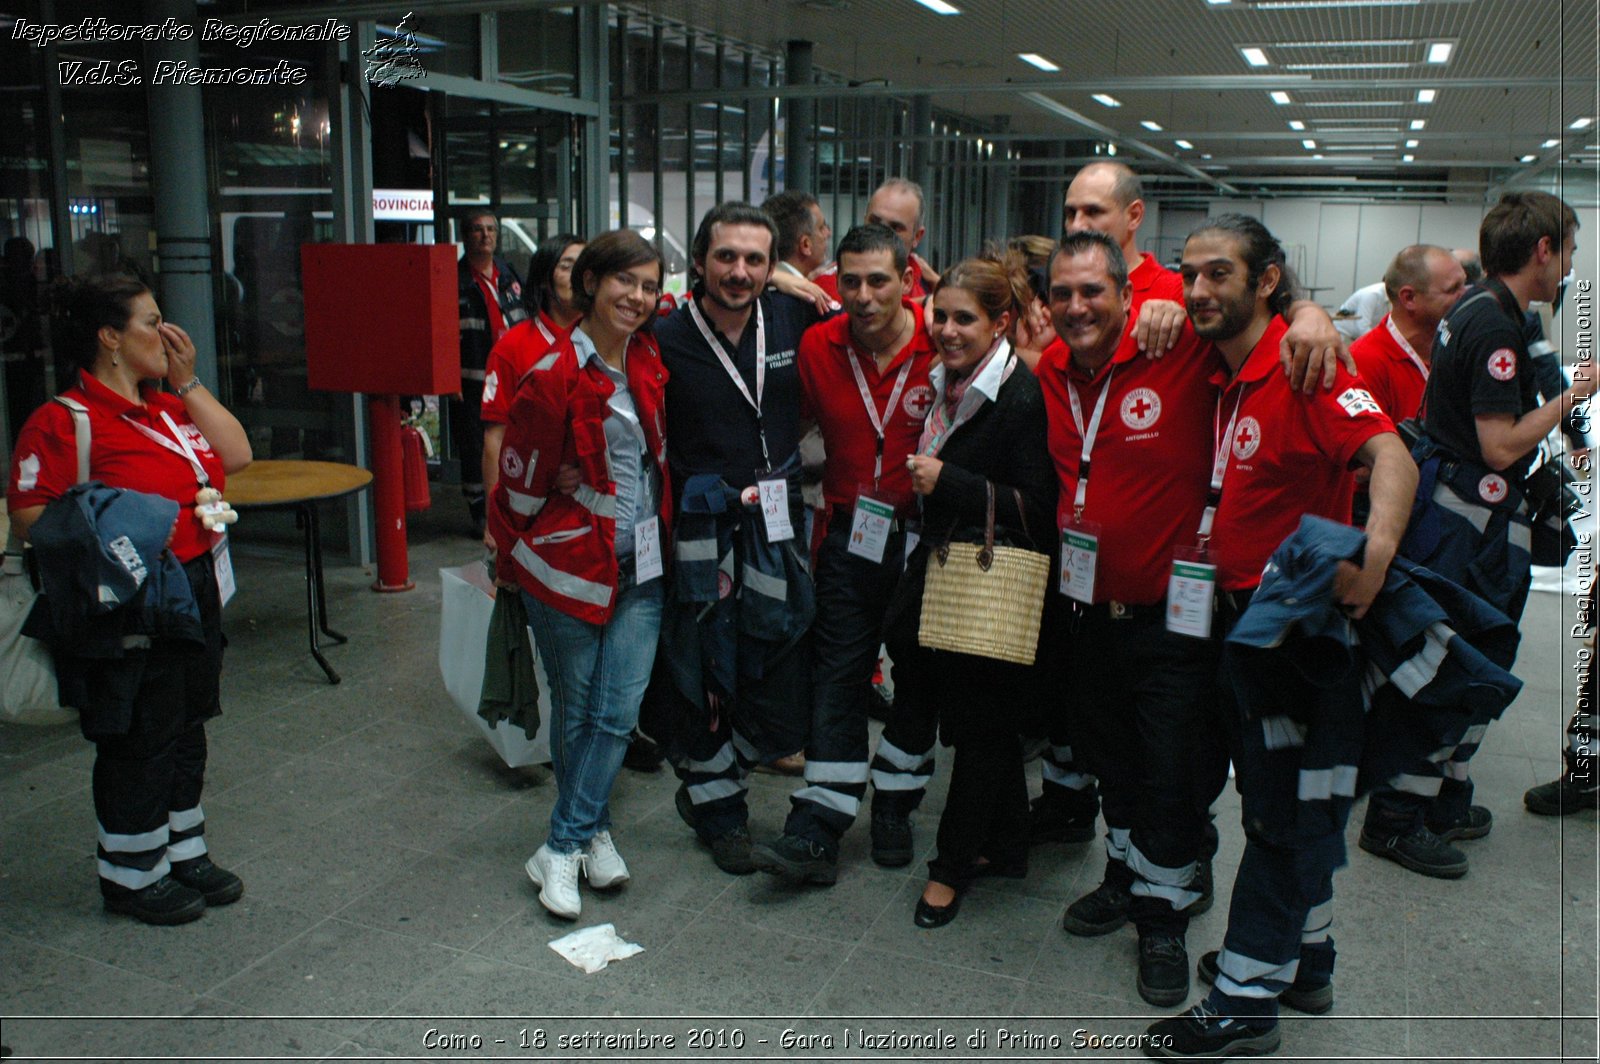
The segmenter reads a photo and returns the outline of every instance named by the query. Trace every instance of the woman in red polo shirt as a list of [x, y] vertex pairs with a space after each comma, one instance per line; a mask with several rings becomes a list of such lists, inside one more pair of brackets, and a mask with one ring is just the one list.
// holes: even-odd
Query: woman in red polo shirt
[[[119, 659], [60, 658], [62, 674], [82, 676], [86, 689], [79, 717], [84, 736], [97, 744], [92, 791], [99, 825], [98, 868], [105, 907], [150, 923], [175, 924], [198, 918], [208, 905], [228, 904], [243, 894], [241, 879], [210, 862], [200, 801], [206, 758], [205, 720], [219, 713], [222, 588], [232, 589], [223, 536], [204, 528], [195, 508], [202, 487], [223, 488], [226, 475], [250, 464], [251, 448], [242, 425], [195, 377], [195, 346], [184, 330], [164, 319], [146, 285], [128, 276], [111, 275], [68, 281], [56, 327], [59, 342], [81, 368], [78, 382], [62, 394], [87, 409], [91, 437], [89, 480], [172, 499], [180, 505], [168, 548], [183, 565], [198, 607], [205, 645], [156, 636], [146, 648], [128, 648]], [[25, 423], [14, 451], [7, 501], [13, 528], [24, 540], [48, 503], [64, 495], [77, 481], [78, 461], [73, 415], [65, 405], [46, 402]]]

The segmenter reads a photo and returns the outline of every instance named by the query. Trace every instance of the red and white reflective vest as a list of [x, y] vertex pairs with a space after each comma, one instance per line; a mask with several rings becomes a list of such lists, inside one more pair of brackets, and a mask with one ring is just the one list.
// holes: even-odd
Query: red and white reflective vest
[[[556, 609], [591, 624], [607, 624], [614, 609], [619, 573], [615, 554], [616, 485], [611, 476], [604, 423], [614, 386], [603, 370], [592, 364], [580, 365], [571, 337], [559, 334], [556, 344], [533, 364], [516, 385], [500, 456], [499, 478], [489, 500], [488, 525], [497, 546], [497, 576]], [[661, 544], [670, 544], [671, 489], [667, 474], [664, 401], [667, 373], [654, 337], [634, 333], [626, 348], [625, 371], [646, 443], [661, 472]], [[562, 464], [577, 465], [583, 480], [575, 495], [564, 495], [553, 487]]]

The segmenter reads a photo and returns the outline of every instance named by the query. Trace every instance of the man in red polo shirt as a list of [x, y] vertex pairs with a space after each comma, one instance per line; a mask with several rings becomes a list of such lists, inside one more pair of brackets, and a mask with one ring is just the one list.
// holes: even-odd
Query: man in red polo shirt
[[1350, 346], [1363, 384], [1396, 424], [1418, 414], [1428, 377], [1435, 329], [1463, 292], [1466, 282], [1465, 270], [1448, 249], [1429, 245], [1412, 245], [1399, 252], [1383, 276], [1391, 312]]
[[[1382, 587], [1409, 516], [1418, 473], [1390, 420], [1356, 378], [1340, 369], [1332, 390], [1302, 394], [1291, 388], [1280, 369], [1281, 313], [1294, 288], [1281, 245], [1257, 219], [1231, 213], [1210, 219], [1186, 242], [1182, 267], [1188, 312], [1197, 334], [1215, 343], [1227, 366], [1213, 379], [1222, 391], [1215, 413], [1218, 440], [1200, 542], [1208, 546], [1224, 608], [1217, 633], [1223, 637], [1258, 584], [1269, 556], [1308, 513], [1343, 522], [1348, 514], [1356, 464], [1369, 468], [1371, 507], [1362, 566], [1343, 561], [1333, 591], [1353, 617], [1362, 617]], [[1279, 1046], [1278, 996], [1292, 989], [1302, 1002], [1331, 995], [1334, 952], [1331, 930], [1332, 874], [1344, 860], [1343, 835], [1356, 781], [1333, 783], [1336, 802], [1323, 822], [1303, 817], [1296, 771], [1284, 771], [1283, 755], [1295, 742], [1267, 735], [1260, 721], [1243, 721], [1224, 659], [1221, 689], [1224, 713], [1234, 728], [1233, 743], [1247, 842], [1235, 884], [1223, 950], [1202, 959], [1201, 970], [1216, 982], [1206, 999], [1183, 1015], [1153, 1024], [1146, 1052], [1167, 1057], [1250, 1055], [1271, 1052]], [[1210, 628], [1209, 596], [1196, 596], [1197, 630]]]
[[[885, 181], [873, 194], [868, 203], [864, 223], [884, 226], [894, 232], [907, 247], [910, 276], [906, 291], [907, 298], [920, 302], [927, 297], [940, 278], [916, 251], [925, 233], [925, 200], [922, 188], [917, 183], [904, 178], [894, 177]], [[817, 274], [813, 281], [835, 302], [840, 300], [838, 266], [837, 261]]]
[[1127, 326], [1134, 293], [1120, 248], [1108, 234], [1086, 229], [1068, 234], [1050, 262], [1050, 308], [1060, 342], [1045, 350], [1038, 371], [1049, 417], [1049, 443], [1061, 483], [1058, 524], [1063, 538], [1058, 588], [1072, 601], [1074, 620], [1063, 673], [1078, 742], [1074, 752], [1099, 778], [1107, 827], [1106, 873], [1100, 886], [1069, 906], [1062, 925], [1079, 936], [1111, 933], [1132, 918], [1139, 933], [1138, 991], [1152, 1005], [1177, 1005], [1188, 993], [1188, 965], [1184, 942], [1189, 917], [1205, 895], [1199, 874], [1206, 820], [1196, 774], [1198, 748], [1217, 740], [1210, 722], [1217, 660], [1215, 643], [1166, 631], [1164, 602], [1170, 568], [1178, 548], [1192, 543], [1205, 502], [1215, 403], [1209, 380], [1222, 365], [1213, 347], [1185, 328], [1176, 347], [1158, 360], [1143, 356]]
[[[815, 564], [817, 610], [811, 633], [814, 655], [812, 728], [806, 747], [805, 786], [796, 792], [782, 836], [751, 850], [756, 867], [792, 880], [830, 884], [836, 881], [839, 839], [855, 819], [869, 779], [867, 699], [880, 642], [883, 617], [907, 556], [904, 519], [917, 512], [904, 456], [914, 450], [935, 394], [928, 382], [934, 351], [919, 307], [908, 298], [912, 275], [905, 243], [888, 227], [868, 224], [853, 228], [838, 245], [838, 279], [844, 313], [810, 328], [801, 339], [798, 356], [803, 418], [817, 422], [826, 449], [820, 522], [826, 529]], [[919, 804], [932, 769], [936, 721], [909, 719], [897, 702], [869, 770], [873, 781], [872, 856], [881, 866], [903, 866], [913, 857], [909, 813]]]

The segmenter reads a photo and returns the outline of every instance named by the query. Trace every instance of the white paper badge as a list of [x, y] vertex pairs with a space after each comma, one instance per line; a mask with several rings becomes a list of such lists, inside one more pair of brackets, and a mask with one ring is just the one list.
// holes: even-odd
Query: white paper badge
[[1166, 627], [1170, 632], [1207, 639], [1211, 632], [1217, 569], [1214, 565], [1190, 561], [1175, 560], [1168, 588]]
[[775, 543], [795, 538], [790, 518], [788, 484], [787, 479], [759, 480], [758, 489], [761, 511], [769, 542]]
[[894, 508], [886, 503], [863, 495], [857, 497], [853, 512], [847, 549], [849, 553], [875, 563], [882, 563], [894, 519]]
[[232, 567], [228, 541], [226, 534], [220, 534], [211, 548], [219, 594], [220, 604], [225, 607], [234, 596], [236, 589], [235, 579]]
[[1093, 531], [1077, 526], [1070, 526], [1062, 531], [1059, 578], [1059, 591], [1073, 600], [1086, 604], [1093, 604], [1094, 589], [1098, 550], [1098, 536]]
[[634, 530], [635, 548], [635, 577], [637, 583], [642, 584], [664, 575], [663, 560], [660, 536], [659, 516], [652, 516], [636, 523]]

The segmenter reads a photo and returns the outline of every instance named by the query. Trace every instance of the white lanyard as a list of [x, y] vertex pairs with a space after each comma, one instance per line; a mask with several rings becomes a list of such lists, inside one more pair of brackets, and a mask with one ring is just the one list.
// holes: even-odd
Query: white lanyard
[[1081, 452], [1074, 503], [1074, 520], [1081, 520], [1086, 501], [1087, 486], [1090, 470], [1090, 457], [1098, 432], [1115, 368], [1114, 364], [1108, 372], [1091, 418], [1086, 426], [1084, 421], [1082, 405], [1075, 386], [1069, 378], [1067, 384], [1071, 412], [1081, 440]]
[[763, 424], [762, 397], [764, 389], [766, 362], [766, 346], [763, 314], [759, 300], [755, 302], [756, 336], [756, 389], [753, 397], [750, 392], [736, 366], [721, 343], [709, 327], [698, 305], [698, 300], [691, 296], [689, 303], [691, 316], [701, 334], [716, 356], [740, 393], [755, 411], [763, 456], [769, 471], [772, 466]]
[[885, 422], [892, 416], [908, 378], [915, 358], [914, 353], [908, 351], [905, 362], [898, 376], [882, 416], [877, 411], [863, 371], [859, 364], [858, 357], [852, 346], [847, 344], [847, 357], [869, 418], [876, 435], [876, 448], [873, 478], [874, 489], [878, 486], [881, 477], [885, 438]]
[[162, 447], [186, 459], [191, 465], [201, 487], [209, 487], [209, 476], [186, 437], [180, 430], [167, 412], [162, 411], [160, 415], [174, 436], [170, 439], [145, 425], [124, 414], [123, 418], [134, 428]]
[[1229, 464], [1235, 425], [1238, 413], [1247, 385], [1242, 384], [1225, 433], [1220, 430], [1220, 413], [1222, 405], [1222, 395], [1218, 396], [1216, 411], [1214, 418], [1214, 438], [1217, 442], [1207, 504], [1202, 515], [1198, 536], [1202, 545], [1209, 540], [1216, 511], [1219, 505], [1225, 477]]
[[1393, 338], [1416, 366], [1425, 381], [1429, 378], [1429, 368], [1421, 359], [1395, 325], [1392, 317], [1387, 317], [1386, 322], [1388, 330]]

